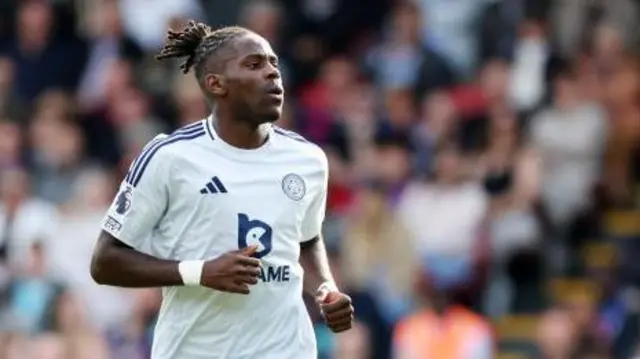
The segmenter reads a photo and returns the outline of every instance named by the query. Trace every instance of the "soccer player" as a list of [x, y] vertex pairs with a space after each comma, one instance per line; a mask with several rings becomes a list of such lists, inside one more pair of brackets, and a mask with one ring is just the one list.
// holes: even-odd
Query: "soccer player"
[[302, 298], [303, 290], [315, 297], [327, 324], [335, 333], [347, 330], [352, 326], [353, 314], [350, 298], [339, 291], [331, 274], [323, 241], [320, 235], [326, 203], [328, 170], [326, 156], [320, 148], [296, 134], [276, 127], [273, 123], [280, 118], [284, 93], [276, 55], [267, 40], [242, 27], [227, 27], [214, 30], [204, 24], [192, 22], [181, 31], [169, 31], [167, 42], [157, 59], [184, 58], [181, 68], [186, 75], [193, 68], [199, 84], [214, 110], [211, 116], [151, 141], [132, 164], [104, 221], [92, 260], [91, 273], [96, 283], [122, 287], [163, 287], [163, 298], [152, 348], [152, 359], [317, 359], [313, 327]]

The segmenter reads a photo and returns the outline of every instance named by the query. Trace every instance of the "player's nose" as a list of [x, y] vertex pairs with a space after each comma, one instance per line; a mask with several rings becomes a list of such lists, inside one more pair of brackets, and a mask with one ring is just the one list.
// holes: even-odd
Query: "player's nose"
[[269, 64], [269, 65], [266, 69], [266, 75], [265, 75], [267, 79], [272, 81], [280, 78], [281, 76], [280, 72], [278, 67], [273, 65], [274, 64]]

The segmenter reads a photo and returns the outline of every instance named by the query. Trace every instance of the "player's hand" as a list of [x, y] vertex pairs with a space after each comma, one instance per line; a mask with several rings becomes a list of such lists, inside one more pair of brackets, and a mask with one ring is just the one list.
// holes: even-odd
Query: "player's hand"
[[346, 294], [321, 288], [316, 295], [316, 301], [320, 307], [321, 312], [324, 318], [326, 325], [335, 333], [339, 333], [351, 329], [354, 319], [354, 309], [352, 305], [351, 298]]
[[257, 246], [249, 246], [249, 247], [225, 253], [219, 257], [205, 262], [203, 269], [201, 281], [201, 285], [213, 289], [225, 292], [241, 294], [246, 295], [250, 293], [250, 286], [258, 283], [258, 278], [260, 274], [261, 261], [253, 256], [257, 250]]

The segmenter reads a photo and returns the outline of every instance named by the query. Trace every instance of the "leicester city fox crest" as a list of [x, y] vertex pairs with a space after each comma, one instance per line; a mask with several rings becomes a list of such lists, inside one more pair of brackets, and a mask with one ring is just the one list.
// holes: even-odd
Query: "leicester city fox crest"
[[286, 196], [292, 200], [299, 201], [303, 199], [306, 193], [306, 187], [305, 182], [302, 177], [294, 173], [290, 173], [285, 176], [282, 181], [282, 189]]

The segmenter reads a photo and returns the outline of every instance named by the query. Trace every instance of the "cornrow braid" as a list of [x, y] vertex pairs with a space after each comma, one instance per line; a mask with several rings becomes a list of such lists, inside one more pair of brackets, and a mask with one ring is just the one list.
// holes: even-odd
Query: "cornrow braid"
[[168, 30], [166, 43], [159, 53], [155, 56], [156, 60], [161, 60], [173, 58], [187, 58], [180, 64], [180, 68], [184, 74], [188, 73], [193, 66], [196, 71], [196, 76], [200, 77], [203, 66], [203, 60], [215, 52], [233, 39], [250, 31], [246, 29], [236, 26], [229, 26], [214, 30], [208, 25], [191, 20], [185, 28], [180, 31]]

